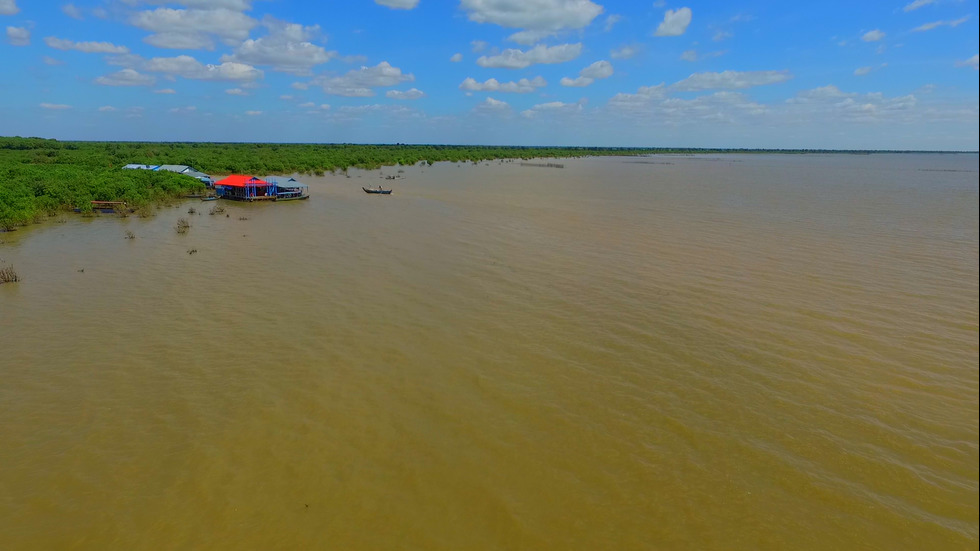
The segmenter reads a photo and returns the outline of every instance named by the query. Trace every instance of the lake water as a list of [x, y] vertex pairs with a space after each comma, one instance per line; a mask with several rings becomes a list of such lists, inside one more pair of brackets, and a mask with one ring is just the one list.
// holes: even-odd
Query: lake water
[[[227, 215], [208, 215], [215, 204], [189, 200], [147, 219], [77, 216], [0, 235], [0, 262], [14, 266], [23, 281], [0, 286], [0, 547], [7, 549], [587, 549], [975, 549], [978, 543], [978, 156], [892, 154], [667, 156], [562, 160], [562, 170], [499, 162], [406, 168], [395, 181], [396, 168], [303, 179], [310, 187], [310, 201], [251, 205], [219, 201]], [[392, 196], [367, 196], [359, 187], [394, 187]], [[185, 236], [173, 230], [179, 216], [193, 224]]]

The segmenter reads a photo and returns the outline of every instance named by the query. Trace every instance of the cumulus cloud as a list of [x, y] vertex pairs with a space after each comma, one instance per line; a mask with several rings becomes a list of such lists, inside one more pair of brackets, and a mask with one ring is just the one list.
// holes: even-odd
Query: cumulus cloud
[[477, 23], [489, 23], [508, 28], [525, 29], [510, 36], [510, 40], [523, 44], [530, 45], [544, 37], [563, 30], [579, 29], [588, 25], [603, 12], [603, 7], [588, 0], [525, 0], [517, 3], [512, 0], [461, 0], [460, 6], [468, 13], [468, 19]]
[[692, 19], [692, 12], [688, 7], [683, 7], [676, 10], [667, 10], [662, 21], [654, 33], [655, 36], [679, 36], [684, 34]]
[[226, 88], [225, 93], [229, 95], [243, 96], [247, 96], [248, 94], [247, 92], [240, 88], [230, 88], [232, 89], [227, 89]]
[[461, 62], [464, 56], [460, 53], [455, 53], [454, 55], [450, 57], [450, 61], [455, 63], [457, 62]]
[[233, 54], [222, 56], [221, 61], [246, 63], [253, 65], [268, 65], [277, 71], [301, 75], [308, 75], [314, 66], [325, 63], [335, 56], [335, 52], [329, 52], [319, 45], [313, 44], [310, 40], [320, 32], [320, 26], [304, 26], [299, 24], [282, 22], [268, 16], [262, 23], [270, 30], [269, 35], [256, 39], [248, 39], [238, 46]]
[[612, 14], [607, 17], [605, 21], [604, 27], [604, 31], [607, 32], [611, 31], [618, 22], [622, 20], [622, 18], [620, 15]]
[[610, 52], [610, 56], [615, 59], [628, 59], [633, 57], [640, 51], [637, 47], [629, 45], [625, 45], [621, 47]]
[[195, 112], [198, 108], [195, 106], [185, 106], [183, 107], [175, 107], [168, 110], [169, 113], [176, 114], [183, 114]]
[[487, 80], [481, 83], [472, 78], [468, 77], [459, 85], [459, 89], [469, 92], [480, 91], [514, 93], [528, 93], [533, 92], [538, 88], [546, 86], [547, 82], [540, 75], [532, 79], [523, 78], [515, 82], [506, 82], [502, 83], [493, 78]]
[[102, 106], [98, 108], [99, 113], [100, 112], [113, 112], [118, 110], [115, 107], [108, 105], [104, 106]]
[[871, 66], [864, 66], [866, 67], [861, 67], [855, 70], [853, 74], [856, 76], [864, 76], [870, 73], [873, 69]]
[[613, 66], [608, 61], [602, 60], [594, 63], [581, 70], [578, 77], [574, 79], [567, 77], [563, 77], [560, 81], [560, 85], [568, 87], [584, 87], [590, 85], [596, 80], [610, 77], [613, 73]]
[[742, 72], [729, 70], [721, 72], [706, 72], [693, 74], [683, 80], [672, 85], [670, 90], [679, 91], [694, 91], [714, 89], [741, 89], [784, 82], [793, 77], [788, 71], [752, 71]]
[[832, 85], [801, 91], [794, 98], [790, 98], [786, 103], [791, 112], [801, 117], [823, 120], [834, 118], [854, 122], [867, 122], [885, 120], [900, 120], [910, 117], [918, 102], [917, 98], [913, 94], [889, 98], [880, 93], [869, 93], [865, 94], [847, 93]]
[[114, 73], [96, 78], [95, 83], [106, 86], [151, 86], [156, 82], [153, 76], [142, 74], [132, 69], [127, 68]]
[[49, 56], [42, 56], [42, 60], [46, 65], [53, 66], [64, 65], [63, 61], [53, 58]]
[[681, 54], [680, 59], [685, 61], [694, 62], [701, 60], [709, 59], [723, 55], [727, 52], [723, 51], [717, 51], [700, 53], [693, 49], [691, 50], [686, 50]]
[[477, 64], [483, 67], [496, 68], [522, 69], [534, 64], [550, 64], [566, 62], [576, 58], [580, 55], [582, 48], [581, 42], [574, 44], [565, 44], [548, 47], [543, 45], [538, 45], [527, 51], [516, 49], [507, 49], [495, 56], [482, 56], [477, 59]]
[[45, 42], [49, 47], [63, 51], [74, 50], [86, 53], [115, 54], [125, 54], [129, 53], [128, 47], [115, 45], [108, 42], [75, 42], [70, 40], [53, 37], [45, 37]]
[[912, 32], [922, 32], [931, 30], [943, 26], [954, 28], [963, 23], [968, 21], [969, 17], [968, 16], [955, 20], [942, 20], [924, 24], [913, 29]]
[[20, 11], [16, 4], [16, 0], [0, 0], [0, 15], [16, 15]]
[[972, 67], [974, 70], [978, 70], [978, 63], [980, 63], [979, 58], [977, 53], [973, 56], [965, 60], [956, 62], [956, 66], [961, 67]]
[[712, 40], [718, 42], [734, 37], [734, 33], [724, 30], [719, 30], [713, 35]]
[[143, 41], [148, 44], [163, 49], [169, 49], [214, 50], [214, 43], [208, 36], [202, 33], [162, 32], [143, 37]]
[[38, 105], [42, 108], [50, 110], [64, 110], [72, 108], [70, 105], [64, 104], [41, 103]]
[[26, 27], [18, 27], [8, 26], [6, 29], [6, 35], [9, 43], [14, 46], [29, 46], [31, 33]]
[[886, 35], [884, 32], [877, 29], [865, 33], [861, 38], [864, 42], [873, 42], [882, 40]]
[[204, 65], [191, 56], [183, 55], [169, 58], [162, 57], [154, 58], [147, 61], [143, 66], [145, 70], [152, 72], [158, 72], [194, 80], [227, 81], [236, 81], [247, 82], [256, 80], [263, 77], [262, 71], [246, 64], [234, 62], [226, 62], [216, 65], [212, 64]]
[[903, 11], [905, 12], [909, 12], [934, 3], [937, 1], [935, 0], [915, 0], [904, 6]]
[[424, 92], [416, 88], [412, 88], [406, 91], [390, 90], [386, 92], [386, 97], [399, 100], [416, 100], [425, 96]]
[[638, 89], [637, 93], [633, 94], [625, 93], [618, 93], [609, 100], [609, 105], [615, 107], [622, 109], [630, 110], [638, 108], [644, 108], [652, 103], [653, 101], [665, 98], [667, 94], [666, 86], [662, 83], [654, 86], [643, 86]]
[[[230, 43], [246, 40], [251, 30], [258, 24], [256, 20], [236, 10], [224, 7], [213, 9], [178, 9], [161, 7], [154, 10], [140, 12], [130, 17], [130, 23], [137, 27], [151, 32], [165, 34], [172, 40], [178, 40], [173, 36], [177, 34], [190, 35], [215, 35]], [[156, 42], [167, 43], [168, 38], [159, 38]]]
[[479, 53], [483, 51], [487, 48], [489, 44], [485, 41], [478, 40], [474, 40], [470, 42], [471, 48], [473, 53]]
[[531, 108], [521, 112], [521, 115], [527, 118], [533, 118], [542, 113], [575, 113], [580, 112], [584, 109], [585, 99], [575, 103], [568, 103], [557, 101], [540, 104], [535, 105]]
[[479, 111], [490, 112], [510, 111], [510, 105], [504, 101], [497, 100], [491, 97], [487, 97], [484, 101], [477, 105], [475, 109]]
[[158, 89], [153, 91], [153, 93], [158, 94], [176, 94], [175, 90], [170, 88], [167, 88], [163, 89]]
[[408, 10], [416, 8], [420, 0], [375, 0], [375, 3], [393, 9], [401, 9]]
[[63, 14], [71, 18], [78, 20], [84, 20], [80, 9], [73, 4], [69, 3], [62, 6], [61, 10]]
[[362, 67], [357, 70], [353, 70], [342, 76], [334, 77], [319, 76], [313, 79], [310, 84], [319, 86], [328, 94], [352, 97], [367, 97], [375, 95], [373, 88], [394, 86], [401, 83], [414, 81], [414, 75], [402, 73], [401, 69], [395, 67], [384, 61], [373, 67]]

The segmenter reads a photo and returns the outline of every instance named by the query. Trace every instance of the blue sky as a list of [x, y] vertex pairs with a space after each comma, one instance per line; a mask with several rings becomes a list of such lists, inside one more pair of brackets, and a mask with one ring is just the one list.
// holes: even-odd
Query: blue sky
[[978, 150], [978, 2], [952, 0], [901, 0], [894, 2], [808, 2], [532, 0], [349, 0], [345, 2], [282, 0], [0, 0], [2, 79], [0, 83], [0, 134], [93, 140], [148, 140], [559, 145]]

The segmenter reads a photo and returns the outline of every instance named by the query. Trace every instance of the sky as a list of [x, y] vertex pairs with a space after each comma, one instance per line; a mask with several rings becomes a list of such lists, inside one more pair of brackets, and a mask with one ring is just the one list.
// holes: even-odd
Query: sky
[[0, 68], [0, 134], [79, 140], [196, 141], [763, 148], [978, 150], [978, 1], [920, 0], [835, 2], [639, 0], [345, 0], [0, 0]]

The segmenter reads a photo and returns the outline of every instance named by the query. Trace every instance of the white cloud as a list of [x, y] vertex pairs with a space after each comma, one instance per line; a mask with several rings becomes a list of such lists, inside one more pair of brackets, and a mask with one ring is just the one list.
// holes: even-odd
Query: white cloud
[[61, 11], [67, 16], [74, 19], [82, 21], [83, 17], [80, 9], [73, 4], [69, 3], [62, 6]]
[[733, 32], [723, 30], [719, 30], [713, 35], [712, 40], [718, 42], [716, 41], [721, 41], [725, 40], [734, 36]]
[[634, 57], [639, 51], [637, 47], [629, 45], [625, 45], [620, 48], [611, 51], [610, 56], [615, 59], [628, 59]]
[[607, 32], [611, 31], [618, 22], [622, 20], [622, 16], [614, 14], [607, 16], [604, 26], [604, 31]]
[[903, 7], [903, 11], [906, 12], [912, 11], [928, 5], [932, 4], [936, 2], [936, 0], [915, 0]]
[[909, 118], [918, 102], [917, 98], [911, 94], [904, 96], [889, 98], [880, 93], [857, 94], [843, 92], [835, 86], [830, 85], [800, 92], [796, 96], [786, 101], [787, 107], [798, 117], [824, 121], [836, 119], [852, 122], [870, 122], [886, 120], [900, 120]]
[[162, 32], [143, 37], [143, 42], [158, 48], [168, 49], [214, 50], [214, 43], [208, 36], [202, 33]]
[[0, 0], [0, 15], [16, 15], [20, 11], [16, 4], [16, 0]]
[[464, 56], [460, 53], [455, 53], [454, 55], [450, 57], [450, 61], [455, 63], [458, 62], [462, 61], [463, 57]]
[[294, 96], [286, 94], [284, 94], [279, 96], [279, 99], [285, 101], [290, 101], [294, 100]]
[[877, 29], [865, 33], [861, 38], [864, 42], [870, 42], [879, 41], [885, 37], [886, 33]]
[[53, 66], [64, 65], [66, 62], [47, 56], [42, 56], [42, 60], [46, 65]]
[[870, 73], [873, 69], [871, 66], [864, 66], [866, 67], [861, 67], [855, 70], [853, 74], [856, 76], [864, 76]]
[[584, 87], [590, 85], [594, 82], [594, 78], [584, 77], [581, 76], [574, 79], [568, 77], [564, 77], [560, 79], [560, 85], [568, 87]]
[[175, 107], [168, 110], [169, 113], [178, 114], [191, 113], [197, 111], [197, 106], [186, 106], [184, 107]]
[[956, 64], [957, 67], [971, 67], [975, 70], [980, 70], [978, 63], [980, 63], [980, 56], [976, 54], [968, 59], [962, 61], [958, 61]]
[[510, 36], [509, 40], [528, 45], [544, 37], [563, 30], [580, 29], [590, 24], [603, 11], [603, 7], [588, 0], [524, 0], [519, 2], [512, 0], [461, 0], [460, 6], [468, 13], [468, 18], [477, 23], [489, 23], [509, 28], [525, 29]]
[[655, 0], [652, 5], [655, 8], [661, 9], [665, 7], [667, 3], [666, 0]]
[[170, 88], [167, 88], [163, 89], [158, 89], [153, 91], [153, 93], [158, 94], [176, 94], [175, 90]]
[[581, 42], [574, 44], [565, 44], [548, 47], [543, 45], [538, 45], [527, 51], [516, 49], [507, 49], [495, 56], [482, 56], [477, 59], [477, 64], [483, 67], [519, 69], [535, 64], [550, 64], [566, 62], [576, 58], [580, 55], [582, 48]]
[[238, 46], [233, 54], [222, 56], [221, 61], [241, 62], [253, 65], [270, 65], [275, 70], [300, 75], [309, 75], [314, 66], [325, 63], [335, 56], [335, 52], [328, 52], [320, 46], [309, 41], [321, 31], [319, 25], [305, 27], [299, 24], [282, 22], [268, 16], [262, 23], [270, 30], [269, 35], [256, 39], [248, 39]]
[[74, 42], [70, 40], [53, 37], [45, 37], [45, 42], [49, 47], [60, 50], [74, 50], [86, 53], [115, 54], [127, 54], [129, 51], [128, 47], [115, 45], [108, 42]]
[[14, 46], [29, 46], [31, 33], [26, 27], [20, 27], [6, 26], [6, 35], [9, 43]]
[[227, 89], [226, 88], [225, 93], [229, 95], [243, 96], [247, 96], [249, 94], [248, 93], [240, 88], [230, 88], [232, 89]]
[[309, 101], [310, 102], [305, 102], [299, 105], [299, 107], [306, 108], [312, 108], [316, 107], [316, 106], [315, 102]]
[[488, 47], [488, 43], [484, 41], [478, 40], [472, 40], [471, 43], [472, 51], [475, 53], [479, 53], [483, 51]]
[[263, 112], [259, 110], [248, 110], [250, 111], [245, 111], [245, 115], [252, 116], [257, 116], [262, 115]]
[[511, 107], [507, 102], [497, 100], [491, 97], [488, 97], [482, 102], [473, 108], [475, 112], [489, 114], [509, 114]]
[[563, 77], [560, 81], [560, 85], [568, 87], [584, 87], [592, 84], [595, 80], [609, 78], [613, 73], [613, 66], [608, 61], [600, 60], [592, 64], [581, 70], [578, 77], [574, 79]]
[[577, 103], [568, 103], [557, 101], [534, 105], [532, 108], [521, 112], [521, 115], [527, 118], [533, 118], [542, 113], [569, 113], [580, 112], [583, 110], [585, 101], [583, 100]]
[[189, 8], [214, 9], [226, 9], [236, 11], [247, 11], [251, 9], [252, 0], [181, 0], [177, 1], [171, 0], [125, 0], [125, 3], [130, 4], [141, 3], [151, 5], [181, 4]]
[[695, 50], [687, 50], [682, 53], [680, 57], [681, 60], [692, 62], [718, 57], [725, 54], [727, 51], [719, 51], [699, 53]]
[[118, 110], [115, 107], [108, 105], [104, 106], [102, 106], [98, 108], [99, 113], [100, 112], [113, 112]]
[[924, 24], [913, 29], [912, 32], [921, 32], [935, 29], [941, 26], [947, 26], [954, 28], [969, 20], [969, 15], [956, 20], [942, 20]]
[[664, 16], [663, 22], [659, 25], [654, 34], [656, 36], [679, 36], [684, 34], [692, 19], [692, 13], [690, 9], [685, 6], [677, 10], [667, 10]]
[[41, 103], [38, 105], [42, 108], [52, 110], [62, 110], [71, 109], [71, 106], [66, 104]]
[[390, 90], [386, 92], [386, 97], [401, 100], [416, 100], [425, 96], [424, 92], [416, 88], [412, 88], [406, 91]]
[[595, 62], [583, 69], [580, 73], [581, 76], [597, 79], [604, 79], [612, 76], [614, 69], [610, 62], [603, 60]]
[[636, 94], [618, 93], [609, 100], [609, 105], [615, 107], [626, 110], [634, 110], [638, 108], [645, 108], [657, 100], [665, 98], [667, 94], [665, 85], [663, 83], [653, 86], [644, 86], [639, 88]]
[[235, 62], [225, 62], [218, 65], [209, 64], [205, 65], [190, 56], [182, 55], [168, 58], [161, 57], [150, 59], [144, 65], [144, 69], [151, 72], [158, 72], [195, 80], [228, 81], [238, 81], [245, 82], [257, 80], [263, 77], [263, 72], [249, 65]]
[[142, 74], [132, 69], [127, 68], [114, 73], [96, 78], [95, 83], [106, 86], [152, 86], [155, 82], [155, 78], [149, 75]]
[[793, 77], [788, 71], [752, 71], [742, 72], [730, 71], [695, 73], [683, 80], [673, 84], [670, 88], [675, 91], [694, 91], [714, 89], [741, 89], [784, 82]]
[[384, 6], [394, 9], [401, 9], [410, 10], [415, 8], [418, 4], [420, 0], [375, 0], [375, 3]]
[[130, 23], [139, 28], [156, 33], [172, 33], [193, 34], [197, 33], [212, 34], [229, 41], [242, 41], [247, 39], [251, 29], [258, 25], [256, 20], [238, 11], [226, 8], [210, 9], [184, 9], [158, 8], [151, 11], [142, 11], [131, 17]]
[[321, 87], [326, 94], [354, 97], [367, 97], [376, 95], [371, 88], [394, 86], [401, 83], [414, 81], [414, 75], [402, 73], [401, 69], [395, 67], [384, 61], [373, 67], [362, 67], [357, 70], [353, 70], [342, 76], [336, 77], [318, 76], [309, 83]]
[[469, 92], [479, 91], [513, 93], [528, 93], [533, 92], [538, 88], [546, 86], [547, 82], [540, 75], [532, 79], [523, 78], [515, 82], [506, 82], [502, 83], [493, 78], [489, 79], [482, 83], [477, 82], [475, 79], [468, 77], [459, 85], [459, 89]]

